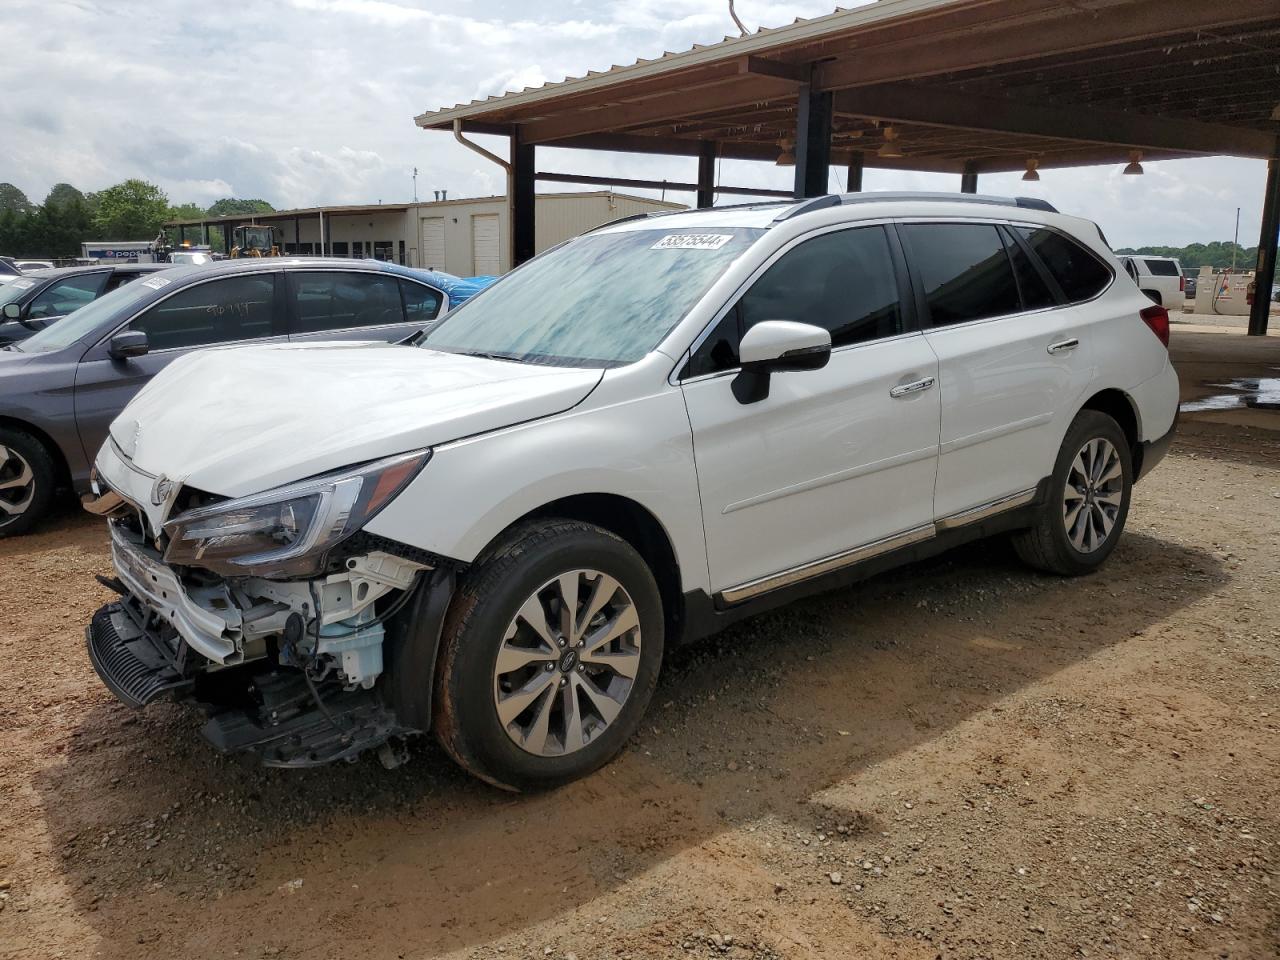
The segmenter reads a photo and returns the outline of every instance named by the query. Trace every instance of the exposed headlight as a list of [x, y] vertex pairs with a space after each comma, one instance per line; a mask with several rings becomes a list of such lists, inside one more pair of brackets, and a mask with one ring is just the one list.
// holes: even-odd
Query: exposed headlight
[[163, 524], [170, 541], [164, 557], [169, 564], [201, 567], [226, 576], [305, 576], [317, 573], [328, 550], [357, 531], [398, 494], [430, 459], [431, 450], [400, 455], [247, 497], [185, 512]]

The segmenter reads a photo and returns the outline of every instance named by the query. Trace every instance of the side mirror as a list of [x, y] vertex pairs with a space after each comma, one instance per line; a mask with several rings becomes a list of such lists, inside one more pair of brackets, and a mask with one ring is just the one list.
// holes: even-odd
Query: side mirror
[[114, 360], [122, 360], [147, 354], [149, 350], [148, 336], [144, 331], [126, 330], [114, 335], [109, 342], [108, 355]]
[[831, 356], [831, 339], [829, 331], [818, 326], [790, 321], [775, 320], [757, 323], [743, 336], [739, 350], [741, 371], [731, 384], [735, 399], [744, 404], [757, 402], [768, 397], [771, 374], [777, 372], [815, 370], [825, 367]]
[[7, 320], [17, 320], [21, 318], [21, 306], [16, 303], [10, 302], [3, 305], [3, 317]]

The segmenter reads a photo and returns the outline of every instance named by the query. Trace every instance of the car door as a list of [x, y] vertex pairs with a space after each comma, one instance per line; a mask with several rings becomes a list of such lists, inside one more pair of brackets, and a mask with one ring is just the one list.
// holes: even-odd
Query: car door
[[394, 342], [415, 333], [439, 314], [444, 302], [444, 294], [432, 288], [383, 271], [330, 269], [287, 271], [287, 284], [291, 341], [300, 342], [343, 340], [376, 340]]
[[[692, 430], [712, 589], [733, 603], [806, 575], [805, 566], [864, 546], [872, 550], [906, 544], [931, 535], [939, 418], [936, 357], [913, 323], [896, 237], [882, 225], [837, 228], [798, 240], [776, 255], [694, 349], [681, 375]], [[833, 352], [821, 370], [773, 374], [767, 398], [755, 403], [739, 403], [732, 390], [741, 335], [756, 322], [782, 319], [823, 326], [832, 332]]]
[[[192, 351], [213, 346], [261, 342], [285, 342], [285, 336], [278, 270], [267, 270], [196, 281], [153, 304], [117, 331], [132, 330], [146, 332], [150, 350], [141, 356], [117, 360], [108, 355], [110, 336], [89, 349], [78, 366], [75, 383], [75, 406], [77, 426], [86, 455], [92, 461], [108, 433], [111, 422], [150, 378], [176, 359]], [[143, 282], [167, 284], [167, 278], [154, 277]]]
[[1070, 416], [1092, 377], [1091, 346], [1081, 312], [1061, 305], [1062, 295], [1049, 275], [1008, 229], [993, 222], [952, 222], [905, 222], [899, 226], [926, 327], [925, 337], [939, 358], [942, 416], [935, 506], [940, 519], [954, 518], [957, 514], [1027, 494], [1051, 472], [1063, 432], [1062, 416]]

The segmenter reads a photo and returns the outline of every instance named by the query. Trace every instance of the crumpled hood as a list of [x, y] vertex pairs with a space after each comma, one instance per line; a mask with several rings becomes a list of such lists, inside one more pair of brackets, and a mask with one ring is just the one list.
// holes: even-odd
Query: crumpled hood
[[272, 345], [198, 351], [174, 362], [152, 380], [110, 425], [111, 438], [137, 469], [223, 496], [242, 496], [349, 465], [435, 445], [561, 412], [581, 402], [600, 381], [603, 370], [552, 367], [493, 360], [387, 344], [330, 343], [310, 345]]

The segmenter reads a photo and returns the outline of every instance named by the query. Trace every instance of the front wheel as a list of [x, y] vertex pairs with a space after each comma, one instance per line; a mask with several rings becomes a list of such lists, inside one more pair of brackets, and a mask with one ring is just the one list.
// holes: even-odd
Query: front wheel
[[1116, 546], [1127, 518], [1133, 481], [1130, 447], [1122, 429], [1114, 419], [1098, 411], [1084, 410], [1076, 417], [1068, 431], [1056, 461], [1047, 496], [1034, 527], [1014, 535], [1014, 545], [1020, 557], [1036, 569], [1073, 577], [1088, 573], [1100, 567]]
[[28, 532], [48, 511], [52, 503], [57, 475], [53, 460], [42, 442], [24, 432], [0, 426], [0, 537], [12, 536]]
[[434, 728], [445, 750], [466, 770], [502, 788], [517, 790], [550, 788], [586, 775], [615, 756], [638, 727], [656, 684], [663, 651], [662, 600], [652, 573], [638, 553], [622, 539], [598, 527], [571, 520], [545, 520], [517, 529], [502, 545], [476, 564], [460, 585], [446, 618], [436, 682]]

